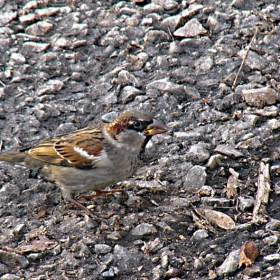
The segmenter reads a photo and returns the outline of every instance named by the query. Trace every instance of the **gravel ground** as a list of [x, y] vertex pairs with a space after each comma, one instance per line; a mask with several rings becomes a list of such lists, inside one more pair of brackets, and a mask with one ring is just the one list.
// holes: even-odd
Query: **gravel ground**
[[[71, 205], [65, 204], [57, 187], [32, 170], [0, 163], [0, 280], [33, 279], [139, 279], [143, 280], [172, 279], [280, 279], [280, 257], [279, 250], [280, 226], [280, 170], [279, 69], [280, 7], [278, 0], [188, 1], [156, 0], [151, 2], [125, 1], [78, 1], [48, 0], [24, 2], [0, 0], [0, 125], [2, 150], [13, 150], [32, 145], [46, 138], [75, 130], [96, 122], [109, 120], [130, 107], [152, 112], [169, 126], [169, 132], [155, 137], [147, 150], [148, 163], [133, 177], [117, 186], [127, 189], [127, 194], [100, 198], [84, 203], [98, 212], [114, 211], [118, 214], [101, 222], [93, 220]], [[258, 257], [253, 251], [252, 265], [238, 264], [241, 246], [248, 241], [254, 241], [258, 248]]]

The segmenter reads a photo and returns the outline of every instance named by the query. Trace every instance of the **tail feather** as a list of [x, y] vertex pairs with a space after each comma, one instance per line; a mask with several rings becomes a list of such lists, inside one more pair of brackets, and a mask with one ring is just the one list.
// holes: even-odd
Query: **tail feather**
[[20, 163], [25, 161], [27, 154], [20, 152], [3, 152], [1, 153], [0, 154], [0, 161], [4, 161], [14, 163]]

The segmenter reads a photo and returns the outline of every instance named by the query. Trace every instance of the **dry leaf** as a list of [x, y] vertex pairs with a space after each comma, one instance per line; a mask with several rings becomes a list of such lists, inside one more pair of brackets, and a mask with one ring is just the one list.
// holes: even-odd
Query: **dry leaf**
[[40, 212], [36, 214], [35, 217], [36, 219], [40, 219], [41, 217], [45, 216], [46, 212], [46, 209], [42, 209], [39, 211]]
[[229, 168], [229, 171], [232, 175], [228, 178], [226, 190], [226, 194], [229, 199], [231, 199], [235, 198], [236, 194], [237, 194], [238, 182], [239, 173], [238, 173], [231, 168]]
[[144, 247], [143, 245], [141, 248], [141, 250], [146, 254], [150, 253], [151, 252], [160, 245], [160, 241], [159, 238], [154, 239], [156, 240], [152, 240], [146, 243], [145, 241]]
[[214, 189], [212, 187], [205, 185], [201, 187], [198, 192], [198, 196], [201, 197], [207, 196], [211, 196], [213, 197], [215, 193]]
[[22, 252], [38, 252], [52, 249], [58, 245], [58, 243], [54, 241], [52, 241], [44, 235], [39, 235], [37, 239], [30, 242], [24, 242], [19, 245], [18, 249]]
[[195, 208], [195, 211], [201, 216], [207, 220], [212, 224], [214, 224], [221, 228], [226, 230], [230, 230], [235, 228], [235, 223], [228, 215], [224, 214], [224, 213], [209, 209]]
[[[217, 230], [201, 215], [197, 212], [197, 214], [198, 214], [204, 219], [200, 219], [193, 211], [191, 211], [194, 222], [197, 227], [201, 229], [206, 229], [211, 232], [215, 234], [218, 234]], [[195, 210], [196, 212], [196, 208], [194, 208]]]
[[25, 237], [27, 241], [35, 238], [39, 236], [40, 235], [44, 235], [46, 232], [46, 228], [44, 226], [40, 226], [40, 228], [36, 228], [25, 234]]
[[239, 263], [239, 267], [241, 267], [244, 263], [246, 267], [250, 266], [254, 263], [255, 259], [259, 256], [257, 244], [253, 241], [247, 241], [241, 248]]
[[57, 246], [59, 244], [55, 241], [51, 241], [45, 234], [48, 232], [44, 226], [39, 227], [41, 228], [36, 228], [25, 234], [26, 241], [25, 241], [19, 245], [17, 249], [22, 252], [24, 253], [29, 252], [38, 252], [42, 251], [49, 250]]

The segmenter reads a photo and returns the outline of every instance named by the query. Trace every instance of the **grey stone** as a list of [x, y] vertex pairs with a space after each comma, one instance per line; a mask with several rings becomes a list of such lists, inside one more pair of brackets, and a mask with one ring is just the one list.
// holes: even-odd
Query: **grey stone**
[[269, 129], [269, 130], [273, 131], [274, 130], [278, 130], [276, 129], [280, 128], [280, 121], [277, 119], [271, 119], [266, 122], [268, 123], [266, 123]]
[[53, 28], [53, 24], [50, 23], [46, 21], [41, 21], [29, 26], [29, 27], [26, 28], [26, 33], [29, 34], [36, 36], [42, 36], [47, 33]]
[[[267, 66], [268, 62], [264, 57], [260, 55], [253, 51], [249, 51], [248, 56], [247, 56], [245, 61], [245, 65], [249, 66], [252, 70], [262, 70]], [[243, 58], [245, 55], [246, 51], [244, 50], [243, 50], [239, 52], [239, 56]]]
[[209, 235], [207, 231], [208, 230], [204, 230], [200, 229], [201, 230], [198, 230], [193, 233], [193, 237], [194, 241], [202, 242], [204, 240], [209, 237]]
[[195, 158], [199, 162], [203, 162], [207, 160], [210, 156], [210, 152], [207, 149], [208, 147], [202, 143], [198, 143], [200, 144], [192, 145], [189, 149], [189, 150], [186, 155], [191, 159]]
[[7, 13], [3, 13], [1, 16], [0, 22], [0, 26], [3, 26], [7, 24], [11, 21], [15, 19], [18, 15], [18, 13], [16, 12], [5, 12]]
[[215, 149], [214, 151], [217, 152], [224, 154], [228, 156], [232, 156], [238, 158], [238, 157], [242, 157], [243, 155], [243, 153], [234, 148], [227, 145], [218, 145]]
[[115, 231], [111, 231], [113, 232], [110, 232], [107, 236], [108, 239], [111, 240], [116, 241], [121, 239], [122, 237], [120, 233], [121, 232]]
[[263, 239], [263, 243], [267, 245], [272, 246], [277, 244], [279, 240], [279, 237], [275, 235], [270, 235], [272, 236], [268, 236]]
[[28, 258], [28, 260], [32, 262], [33, 261], [39, 260], [43, 258], [43, 254], [41, 253], [32, 253], [30, 254], [29, 254], [27, 258]]
[[236, 146], [236, 148], [241, 149], [256, 149], [260, 147], [261, 147], [262, 143], [261, 138], [260, 136], [256, 136], [254, 137], [253, 137], [247, 140], [239, 142]]
[[195, 62], [195, 66], [198, 71], [208, 72], [212, 68], [214, 64], [213, 60], [211, 56], [208, 56], [200, 58]]
[[140, 264], [143, 257], [138, 251], [134, 250], [129, 250], [126, 248], [119, 245], [115, 245], [114, 250], [114, 255], [117, 265], [117, 267], [119, 271], [119, 273], [127, 272], [130, 273]]
[[102, 115], [101, 119], [105, 122], [110, 122], [118, 116], [118, 113], [113, 111], [114, 112], [112, 112]]
[[19, 280], [22, 278], [13, 274], [8, 274], [10, 273], [2, 275], [0, 279], [3, 280]]
[[36, 15], [42, 18], [45, 17], [47, 17], [55, 15], [60, 11], [60, 8], [56, 7], [47, 7], [49, 8], [36, 9]]
[[181, 12], [181, 16], [185, 18], [191, 17], [192, 16], [199, 11], [203, 9], [204, 6], [200, 4], [198, 4], [194, 3], [190, 5], [189, 4], [188, 9], [186, 9]]
[[204, 185], [205, 185], [207, 173], [205, 172], [206, 168], [202, 166], [193, 166], [193, 167], [189, 169], [184, 179], [184, 188], [189, 191], [196, 192]]
[[245, 2], [245, 0], [233, 0], [231, 4], [233, 6], [237, 8], [242, 8], [244, 6]]
[[237, 271], [238, 269], [239, 263], [240, 249], [230, 252], [230, 253], [224, 261], [223, 264], [218, 267], [216, 271], [219, 276], [228, 275]]
[[136, 88], [132, 86], [125, 86], [122, 91], [120, 95], [120, 99], [121, 99], [123, 103], [128, 103], [133, 100], [136, 96], [143, 94], [141, 91]]
[[208, 24], [211, 30], [216, 31], [220, 29], [220, 24], [218, 20], [215, 16], [211, 15], [209, 15], [207, 20], [207, 24]]
[[144, 39], [145, 42], [150, 43], [157, 43], [163, 41], [167, 41], [169, 40], [169, 36], [166, 32], [159, 30], [152, 30], [148, 31]]
[[144, 12], [149, 13], [159, 13], [163, 11], [163, 7], [160, 5], [156, 5], [158, 4], [150, 3], [152, 4], [148, 4], [144, 6]]
[[111, 278], [115, 276], [115, 272], [113, 268], [111, 268], [107, 271], [104, 271], [102, 274], [103, 277], [106, 278]]
[[45, 43], [29, 42], [25, 42], [27, 43], [23, 43], [22, 49], [22, 53], [27, 53], [34, 52], [41, 53], [47, 50], [50, 46], [50, 44], [49, 43]]
[[13, 63], [21, 64], [26, 62], [26, 60], [24, 56], [22, 54], [18, 53], [12, 53], [11, 56], [11, 61], [15, 62]]
[[159, 265], [155, 267], [154, 267], [152, 271], [153, 278], [151, 279], [155, 280], [159, 280], [163, 278], [164, 276], [164, 272], [163, 268]]
[[146, 90], [152, 89], [156, 89], [167, 92], [174, 93], [183, 93], [184, 89], [184, 87], [175, 83], [168, 81], [168, 79], [159, 79], [161, 80], [156, 80], [148, 84], [146, 88], [148, 89]]
[[58, 80], [49, 80], [48, 82], [43, 85], [37, 90], [37, 94], [38, 96], [49, 93], [56, 93], [60, 91], [64, 85], [64, 83], [62, 81]]
[[94, 249], [96, 254], [106, 254], [111, 252], [112, 250], [111, 246], [110, 246], [106, 244], [96, 244], [95, 246], [94, 244]]
[[33, 14], [29, 14], [20, 16], [19, 18], [20, 22], [24, 24], [28, 24], [36, 21], [36, 16], [33, 12]]
[[265, 88], [251, 89], [245, 89], [242, 91], [242, 95], [246, 103], [247, 103], [251, 106], [255, 106], [259, 108], [260, 108], [266, 105], [271, 105], [276, 103], [276, 100], [277, 96], [276, 91], [271, 88], [267, 87], [263, 87]]
[[124, 7], [120, 9], [120, 13], [128, 15], [133, 15], [137, 13], [137, 10], [132, 8]]
[[255, 126], [260, 119], [259, 117], [253, 114], [248, 114], [244, 116], [244, 121], [250, 124], [250, 126], [253, 126], [251, 127]]
[[280, 259], [280, 254], [278, 253], [274, 253], [276, 254], [270, 254], [263, 257], [264, 261], [267, 262], [272, 262], [279, 261]]
[[188, 207], [189, 205], [189, 200], [188, 198], [174, 197], [170, 197], [170, 199], [169, 199], [172, 206], [177, 207]]
[[55, 40], [54, 39], [53, 44], [54, 48], [56, 51], [60, 48], [71, 48], [72, 46], [72, 42], [66, 38], [59, 38]]
[[159, 192], [166, 191], [167, 189], [166, 184], [157, 182], [158, 181], [137, 181], [136, 184], [139, 189], [144, 189], [142, 188], [148, 189], [155, 192]]
[[207, 31], [201, 24], [197, 19], [191, 19], [191, 20], [187, 22], [184, 26], [178, 29], [174, 32], [174, 36], [183, 37], [187, 38], [190, 37], [192, 38], [193, 37], [204, 35], [208, 32]]
[[201, 197], [201, 202], [205, 205], [213, 206], [226, 207], [230, 207], [232, 204], [230, 199], [221, 197]]
[[279, 230], [280, 226], [280, 220], [271, 218], [269, 222], [267, 223], [265, 227], [267, 231], [268, 230], [271, 231], [275, 231]]
[[171, 10], [177, 7], [178, 7], [178, 2], [173, 0], [167, 0], [163, 2], [163, 6], [165, 10]]
[[253, 197], [238, 197], [239, 204], [238, 205], [239, 209], [243, 212], [244, 212], [249, 209], [253, 207], [254, 205], [254, 201], [255, 201]]
[[154, 225], [147, 223], [143, 223], [138, 225], [130, 231], [132, 235], [141, 236], [149, 234], [152, 234], [156, 232], [156, 227], [155, 229]]
[[221, 155], [212, 155], [209, 159], [206, 165], [206, 167], [213, 169], [220, 166], [221, 164], [222, 166], [222, 162], [223, 156]]
[[279, 113], [279, 108], [276, 106], [267, 106], [263, 109], [256, 109], [255, 108], [254, 113], [257, 114], [261, 116], [268, 117], [276, 117]]
[[193, 265], [195, 270], [197, 271], [202, 270], [205, 265], [201, 259], [195, 258]]
[[0, 263], [0, 275], [4, 276], [3, 275], [9, 272], [9, 270], [8, 266], [7, 266], [4, 264]]
[[174, 132], [174, 137], [177, 138], [198, 138], [202, 135], [200, 131], [196, 130], [192, 130], [194, 131], [184, 132]]
[[88, 29], [88, 24], [86, 23], [73, 23], [73, 24], [69, 30], [69, 35], [73, 36], [76, 35], [81, 35], [81, 34], [85, 36], [89, 32]]
[[140, 86], [141, 83], [140, 83], [139, 79], [138, 79], [133, 75], [129, 72], [125, 70], [121, 70], [118, 74], [118, 78], [120, 82], [124, 85], [132, 85], [138, 87], [136, 86]]
[[29, 265], [29, 261], [23, 256], [22, 255], [11, 252], [0, 250], [0, 262], [10, 267], [11, 270], [17, 271], [18, 268], [27, 268]]
[[169, 28], [171, 32], [174, 32], [179, 24], [181, 20], [182, 17], [179, 15], [176, 15], [168, 17], [161, 22], [161, 26], [165, 28]]
[[169, 49], [169, 53], [174, 54], [183, 53], [184, 51], [183, 49], [178, 42], [172, 42], [170, 45]]
[[14, 231], [15, 234], [19, 234], [25, 227], [25, 224], [20, 224], [16, 225], [16, 226], [13, 231]]

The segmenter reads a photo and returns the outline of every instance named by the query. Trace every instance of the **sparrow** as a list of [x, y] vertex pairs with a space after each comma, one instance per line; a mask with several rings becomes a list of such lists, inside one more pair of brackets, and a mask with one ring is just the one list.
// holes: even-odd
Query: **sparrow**
[[123, 190], [112, 190], [106, 191], [101, 189], [115, 184], [132, 176], [142, 163], [146, 145], [153, 135], [164, 133], [168, 130], [165, 125], [153, 118], [151, 114], [146, 112], [135, 110], [130, 110], [121, 114], [110, 123], [96, 124], [68, 134], [57, 136], [51, 139], [42, 141], [37, 145], [19, 150], [15, 152], [0, 152], [0, 160], [6, 162], [23, 164], [30, 168], [38, 168], [50, 181], [54, 181], [61, 190], [64, 199], [82, 209], [90, 216], [96, 217], [96, 215], [82, 204], [73, 198], [73, 194], [77, 194], [93, 191], [92, 197], [100, 195], [104, 193], [111, 194], [115, 192], [123, 192]]

